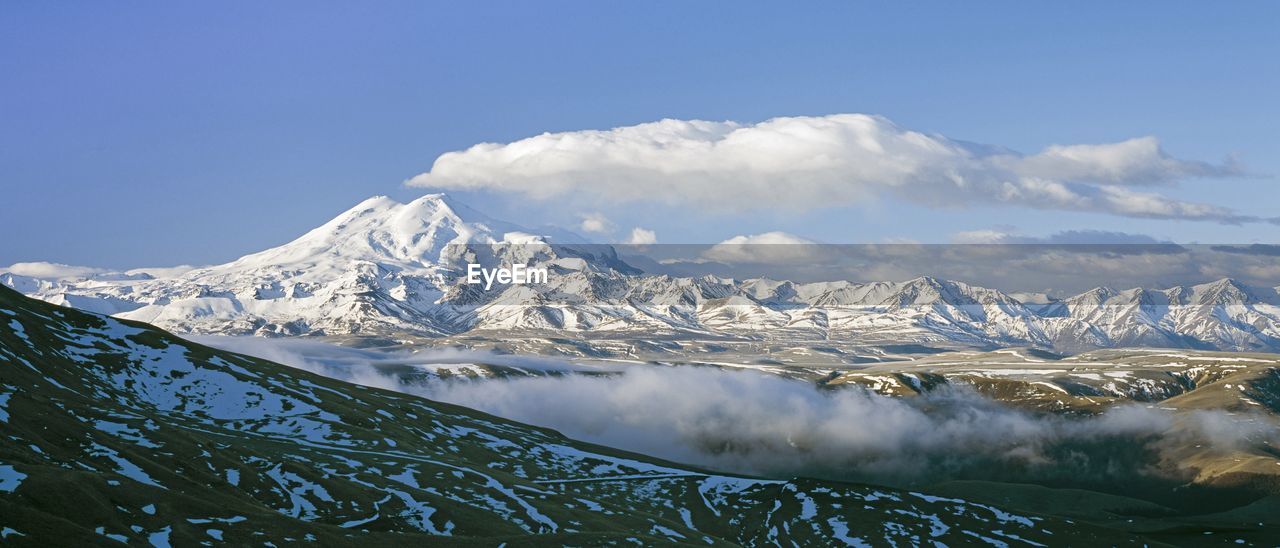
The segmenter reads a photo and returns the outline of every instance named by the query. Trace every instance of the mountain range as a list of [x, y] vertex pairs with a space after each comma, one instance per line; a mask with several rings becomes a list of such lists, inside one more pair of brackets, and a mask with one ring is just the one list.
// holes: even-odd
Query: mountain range
[[[797, 348], [828, 349], [836, 362], [853, 363], [884, 359], [903, 352], [1030, 346], [1069, 354], [1101, 348], [1158, 347], [1245, 351], [1280, 351], [1280, 291], [1273, 287], [1249, 287], [1233, 279], [1162, 289], [1094, 289], [1066, 299], [1019, 299], [1000, 291], [927, 276], [904, 281], [797, 283], [785, 280], [684, 277], [644, 273], [621, 258], [612, 246], [592, 244], [566, 231], [528, 229], [488, 217], [445, 196], [435, 193], [403, 204], [382, 196], [366, 200], [292, 242], [223, 264], [162, 276], [141, 273], [46, 279], [0, 271], [0, 282], [42, 300], [144, 322], [182, 333], [235, 335], [348, 337], [389, 343], [430, 339], [484, 346], [510, 345], [511, 333], [547, 341], [543, 349], [557, 353], [638, 357], [666, 352], [655, 340], [690, 341], [680, 352], [714, 351], [704, 343], [758, 345], [763, 355]], [[498, 284], [487, 291], [462, 279], [470, 262], [488, 267], [520, 263], [549, 269], [549, 283], [537, 285]]]

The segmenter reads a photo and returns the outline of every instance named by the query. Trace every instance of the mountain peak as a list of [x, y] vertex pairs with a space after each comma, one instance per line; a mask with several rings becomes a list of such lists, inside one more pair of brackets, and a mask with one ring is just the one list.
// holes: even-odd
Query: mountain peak
[[470, 209], [465, 206], [453, 200], [443, 193], [431, 193], [419, 197], [408, 202], [403, 205], [409, 208], [418, 209], [423, 208], [452, 211], [456, 209]]
[[446, 193], [428, 193], [413, 200], [409, 203], [426, 202], [437, 202], [447, 204], [452, 201]]
[[453, 200], [443, 193], [431, 193], [419, 197], [408, 202], [402, 203], [395, 199], [385, 195], [374, 195], [358, 203], [337, 216], [334, 221], [348, 214], [360, 214], [370, 212], [382, 212], [395, 209], [409, 208], [415, 210], [453, 210], [458, 209], [471, 210], [468, 207]]
[[1235, 279], [1230, 277], [1224, 277], [1214, 281], [1196, 285], [1195, 287], [1208, 289], [1215, 288], [1233, 288], [1241, 290], [1246, 290], [1247, 286]]
[[350, 260], [365, 261], [388, 266], [393, 269], [431, 267], [440, 263], [448, 246], [456, 244], [502, 242], [506, 233], [528, 231], [514, 225], [492, 219], [442, 194], [427, 194], [404, 204], [386, 196], [373, 196], [344, 211], [329, 221], [287, 244], [243, 257], [232, 264], [237, 267], [272, 268], [287, 265], [310, 268], [325, 266], [343, 268], [342, 264]]
[[941, 287], [944, 281], [932, 276], [924, 275], [923, 276], [919, 276], [903, 283], [904, 286], [922, 286]]
[[375, 195], [365, 199], [348, 210], [351, 211], [389, 207], [395, 205], [399, 205], [397, 201], [385, 195]]
[[1196, 285], [1191, 287], [1193, 302], [1197, 304], [1241, 304], [1254, 301], [1254, 292], [1247, 286], [1232, 278], [1226, 277], [1215, 281]]
[[315, 229], [318, 230], [327, 226], [341, 224], [358, 217], [373, 214], [378, 214], [385, 212], [401, 205], [397, 200], [384, 195], [375, 195], [364, 200], [345, 210], [323, 225]]

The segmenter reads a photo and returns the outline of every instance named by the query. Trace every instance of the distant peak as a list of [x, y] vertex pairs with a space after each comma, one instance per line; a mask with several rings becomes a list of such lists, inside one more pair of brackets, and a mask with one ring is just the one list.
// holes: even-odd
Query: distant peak
[[348, 209], [348, 212], [356, 212], [374, 209], [384, 209], [399, 205], [399, 202], [385, 195], [376, 195], [362, 201], [354, 206]]
[[385, 195], [376, 195], [366, 199], [349, 209], [355, 211], [360, 211], [372, 209], [385, 209], [397, 206], [444, 206], [452, 209], [462, 205], [451, 199], [445, 193], [434, 193], [421, 196], [409, 202], [403, 204], [396, 200]]
[[1225, 277], [1218, 280], [1204, 284], [1201, 284], [1205, 287], [1224, 287], [1231, 286], [1242, 289], [1245, 288], [1243, 284], [1233, 278]]
[[1203, 294], [1208, 298], [1231, 299], [1240, 298], [1245, 299], [1249, 299], [1253, 298], [1254, 293], [1248, 286], [1232, 278], [1223, 278], [1215, 281], [1195, 286], [1192, 289], [1198, 294]]
[[493, 223], [497, 221], [444, 193], [433, 193], [421, 196], [406, 204], [405, 209], [408, 214], [417, 216], [442, 214], [455, 217], [466, 222]]
[[433, 202], [450, 203], [451, 201], [445, 193], [429, 193], [431, 194], [426, 194], [415, 199], [409, 203], [420, 203]]
[[344, 222], [351, 219], [368, 215], [383, 216], [398, 215], [403, 216], [428, 218], [441, 213], [448, 215], [456, 215], [461, 212], [471, 211], [465, 205], [455, 202], [442, 193], [425, 194], [407, 203], [403, 203], [384, 195], [376, 195], [364, 200], [350, 208], [333, 221]]

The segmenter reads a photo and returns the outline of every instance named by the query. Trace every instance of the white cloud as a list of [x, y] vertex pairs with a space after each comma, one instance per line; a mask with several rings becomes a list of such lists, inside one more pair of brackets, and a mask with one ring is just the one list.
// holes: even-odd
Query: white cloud
[[[1164, 410], [1120, 405], [1098, 415], [1071, 420], [1012, 409], [967, 391], [938, 389], [913, 398], [891, 398], [856, 389], [826, 390], [809, 383], [758, 372], [704, 368], [580, 363], [545, 357], [504, 355], [480, 351], [443, 348], [410, 353], [348, 348], [315, 341], [245, 337], [190, 336], [191, 340], [218, 348], [252, 355], [348, 382], [402, 392], [466, 406], [519, 421], [560, 430], [574, 438], [726, 471], [790, 477], [800, 475], [879, 481], [939, 480], [962, 476], [1000, 478], [1012, 470], [1024, 481], [1047, 477], [1092, 478], [1092, 474], [1134, 474], [1133, 464], [1116, 458], [1113, 452], [1097, 452], [1099, 440], [1138, 444], [1155, 452], [1199, 444], [1230, 450], [1254, 436], [1272, 442], [1276, 429], [1264, 421], [1238, 421], [1216, 411], [1201, 412], [1173, 428], [1175, 417]], [[432, 367], [482, 363], [558, 373], [530, 378], [416, 384], [396, 377], [386, 365], [407, 363]]]
[[1237, 174], [1234, 164], [1217, 165], [1177, 159], [1166, 154], [1152, 136], [1115, 143], [1053, 146], [1028, 156], [995, 146], [979, 145], [905, 129], [882, 117], [854, 113], [817, 117], [781, 117], [754, 124], [671, 119], [614, 129], [547, 133], [505, 144], [483, 143], [438, 157], [430, 170], [407, 181], [410, 186], [463, 189], [485, 188], [517, 192], [540, 198], [573, 194], [605, 202], [654, 201], [741, 210], [786, 207], [799, 210], [862, 203], [887, 193], [934, 207], [994, 204], [1058, 210], [1089, 211], [1132, 217], [1190, 219], [1234, 223], [1262, 220], [1223, 207], [1180, 200], [1126, 187], [1171, 184], [1183, 178]]
[[134, 275], [143, 274], [151, 276], [155, 278], [171, 278], [180, 276], [199, 267], [188, 265], [180, 265], [172, 267], [148, 267], [132, 269], [125, 272], [126, 275]]
[[196, 268], [188, 265], [170, 267], [138, 268], [125, 271], [120, 271], [95, 267], [68, 265], [59, 263], [43, 262], [20, 262], [7, 267], [0, 267], [0, 274], [8, 273], [32, 278], [48, 280], [69, 280], [85, 278], [92, 278], [96, 280], [114, 280], [156, 278], [171, 278], [180, 276]]
[[67, 265], [59, 263], [43, 262], [20, 262], [12, 265], [5, 269], [0, 269], [0, 272], [6, 272], [22, 276], [44, 279], [80, 278], [108, 272], [108, 270], [92, 267]]
[[580, 229], [585, 232], [602, 234], [612, 232], [614, 225], [607, 217], [600, 213], [595, 212], [582, 215], [582, 220], [580, 225]]
[[723, 241], [719, 245], [745, 245], [768, 244], [772, 245], [781, 244], [813, 244], [816, 242], [784, 232], [774, 231], [755, 235], [742, 235], [733, 237]]
[[631, 245], [648, 245], [657, 243], [656, 233], [652, 230], [645, 229], [640, 227], [635, 227], [631, 232], [629, 238], [625, 243]]
[[754, 235], [739, 235], [723, 241], [709, 248], [701, 254], [702, 259], [732, 264], [739, 263], [798, 263], [814, 260], [818, 257], [819, 246], [813, 241], [787, 233], [775, 231]]
[[562, 431], [574, 438], [720, 470], [785, 477], [803, 475], [896, 483], [969, 477], [1023, 481], [1056, 477], [1090, 481], [1151, 470], [1147, 462], [1128, 462], [1099, 447], [1133, 444], [1160, 458], [1176, 458], [1168, 448], [1200, 444], [1218, 449], [1237, 447], [1251, 436], [1276, 437], [1274, 426], [1244, 426], [1218, 410], [1196, 416], [1175, 427], [1175, 416], [1161, 409], [1122, 405], [1077, 421], [1049, 414], [1035, 414], [1004, 406], [971, 392], [938, 390], [910, 398], [889, 398], [857, 389], [825, 390], [809, 383], [757, 372], [639, 365], [612, 376], [569, 375], [473, 382], [434, 383], [427, 387], [427, 397]]
[[1052, 245], [1141, 245], [1145, 246], [1170, 243], [1147, 235], [1112, 231], [1090, 230], [1067, 230], [1040, 237], [1021, 234], [1014, 226], [995, 229], [985, 229], [957, 232], [951, 236], [953, 243], [962, 244], [1029, 244]]
[[1027, 176], [1051, 179], [1088, 181], [1121, 185], [1150, 184], [1166, 183], [1186, 176], [1218, 176], [1235, 173], [1237, 169], [1235, 165], [1216, 166], [1204, 163], [1178, 160], [1170, 157], [1162, 151], [1156, 138], [1148, 136], [1111, 144], [1052, 146], [1035, 155], [1010, 158], [1012, 170]]
[[1017, 235], [1002, 230], [988, 229], [977, 229], [979, 230], [964, 231], [953, 234], [951, 238], [954, 243], [961, 244], [991, 244], [1010, 243], [1007, 241], [1010, 237], [1014, 237]]
[[94, 267], [69, 265], [59, 263], [43, 262], [20, 262], [5, 268], [0, 268], [0, 274], [7, 273], [39, 279], [53, 280], [86, 278], [90, 277], [102, 280], [154, 277], [155, 278], [170, 278], [177, 277], [198, 267], [187, 265], [182, 265], [171, 267], [153, 267], [132, 269], [122, 272], [114, 270]]

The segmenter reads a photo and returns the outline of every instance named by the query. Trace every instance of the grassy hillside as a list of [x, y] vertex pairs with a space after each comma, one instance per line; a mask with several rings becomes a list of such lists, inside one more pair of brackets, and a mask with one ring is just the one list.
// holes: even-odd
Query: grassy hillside
[[427, 540], [441, 544], [613, 544], [860, 544], [978, 543], [1121, 544], [1142, 542], [1128, 533], [956, 499], [862, 485], [804, 480], [782, 481], [726, 476], [570, 440], [556, 433], [433, 401], [338, 382], [269, 362], [196, 345], [149, 326], [54, 306], [0, 287], [0, 535], [5, 543], [43, 545], [274, 543], [315, 540], [331, 544], [397, 544]]

